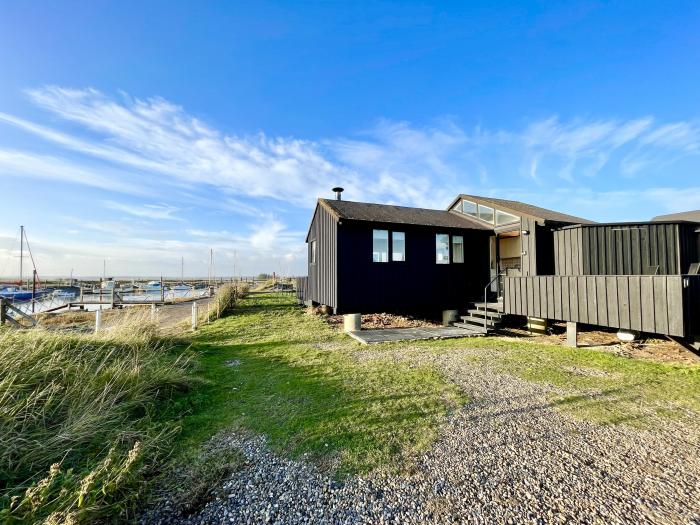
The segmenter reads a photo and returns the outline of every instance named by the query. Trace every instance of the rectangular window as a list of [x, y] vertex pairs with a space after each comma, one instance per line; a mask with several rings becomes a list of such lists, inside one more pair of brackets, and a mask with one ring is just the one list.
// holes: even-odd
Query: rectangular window
[[449, 251], [449, 234], [436, 234], [436, 264], [449, 264], [450, 260]]
[[452, 243], [453, 263], [464, 263], [464, 243], [463, 236], [452, 236]]
[[513, 215], [496, 209], [496, 220], [495, 224], [498, 226], [509, 224], [519, 221], [519, 217]]
[[463, 208], [462, 212], [466, 214], [474, 217], [478, 217], [477, 210], [477, 205], [471, 201], [463, 200], [462, 203]]
[[389, 247], [388, 240], [388, 230], [373, 230], [373, 262], [381, 262], [383, 263], [388, 262], [388, 251]]
[[405, 232], [392, 232], [392, 261], [405, 261]]
[[478, 218], [486, 222], [493, 224], [494, 222], [494, 209], [490, 207], [479, 204], [478, 207]]
[[311, 264], [315, 264], [316, 262], [316, 240], [311, 240], [310, 245], [310, 254]]

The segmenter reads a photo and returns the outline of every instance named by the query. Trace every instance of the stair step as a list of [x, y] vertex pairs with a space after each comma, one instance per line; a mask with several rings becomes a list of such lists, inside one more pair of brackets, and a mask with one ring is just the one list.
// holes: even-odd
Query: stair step
[[492, 311], [497, 312], [503, 312], [503, 303], [491, 302], [486, 303], [480, 302], [475, 303], [471, 304], [477, 309]]
[[[460, 316], [461, 320], [465, 322], [471, 322], [477, 324], [484, 325], [484, 317], [470, 316]], [[501, 324], [500, 319], [487, 318], [486, 323], [487, 326], [498, 326]]]
[[488, 310], [478, 309], [467, 309], [467, 313], [475, 316], [479, 316], [483, 317], [486, 312], [486, 317], [500, 319], [504, 315], [501, 313]]
[[479, 333], [485, 334], [489, 333], [487, 332], [489, 331], [484, 329], [483, 325], [480, 326], [466, 323], [454, 323], [453, 326], [460, 328], [466, 329], [471, 331]]

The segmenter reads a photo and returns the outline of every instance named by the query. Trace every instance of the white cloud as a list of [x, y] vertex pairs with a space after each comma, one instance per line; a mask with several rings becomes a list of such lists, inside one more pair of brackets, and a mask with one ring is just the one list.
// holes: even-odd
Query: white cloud
[[134, 216], [152, 219], [173, 220], [181, 221], [182, 219], [173, 215], [179, 210], [175, 207], [163, 204], [151, 204], [135, 205], [110, 201], [104, 201], [105, 207], [114, 210], [123, 212]]
[[0, 175], [4, 177], [35, 178], [65, 182], [94, 187], [106, 190], [138, 195], [143, 193], [143, 188], [136, 185], [124, 182], [124, 174], [112, 169], [92, 169], [58, 157], [5, 149], [0, 149]]
[[[650, 116], [634, 119], [561, 119], [555, 116], [526, 124], [518, 129], [466, 129], [453, 120], [441, 120], [425, 126], [382, 120], [361, 134], [312, 141], [294, 137], [277, 137], [262, 133], [239, 136], [225, 133], [162, 98], [134, 99], [125, 94], [112, 98], [96, 90], [46, 87], [28, 91], [31, 102], [60, 118], [51, 127], [0, 112], [0, 121], [43, 140], [60, 153], [0, 148], [0, 176], [64, 181], [105, 190], [104, 208], [127, 215], [141, 226], [166, 220], [182, 229], [161, 231], [140, 227], [108, 215], [87, 222], [80, 228], [71, 227], [70, 252], [92, 261], [79, 232], [90, 229], [120, 237], [115, 245], [134, 256], [125, 256], [102, 244], [96, 247], [128, 268], [179, 259], [180, 253], [201, 253], [204, 265], [208, 248], [214, 248], [230, 265], [236, 252], [242, 264], [272, 264], [271, 260], [298, 261], [304, 258], [304, 233], [288, 226], [289, 217], [304, 223], [317, 196], [328, 196], [333, 185], [345, 186], [347, 199], [442, 208], [458, 193], [481, 193], [520, 199], [589, 218], [607, 220], [646, 219], [658, 213], [700, 207], [700, 190], [689, 184], [688, 165], [700, 156], [700, 128], [695, 121], [659, 122]], [[674, 177], [678, 161], [686, 162], [686, 171]], [[228, 222], [216, 218], [234, 213], [238, 216]], [[129, 200], [121, 199], [118, 194], [129, 194]]]

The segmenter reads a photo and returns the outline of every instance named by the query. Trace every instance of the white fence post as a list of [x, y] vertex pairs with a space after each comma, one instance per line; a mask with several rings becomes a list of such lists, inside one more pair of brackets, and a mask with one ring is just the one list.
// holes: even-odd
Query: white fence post
[[156, 305], [157, 304], [153, 303], [151, 305], [151, 321], [155, 321], [157, 312]]
[[195, 300], [192, 304], [192, 328], [194, 331], [197, 327], [198, 316], [197, 313], [197, 303]]
[[99, 310], [96, 310], [95, 321], [95, 332], [97, 332], [101, 329], [102, 319], [102, 310], [97, 309]]

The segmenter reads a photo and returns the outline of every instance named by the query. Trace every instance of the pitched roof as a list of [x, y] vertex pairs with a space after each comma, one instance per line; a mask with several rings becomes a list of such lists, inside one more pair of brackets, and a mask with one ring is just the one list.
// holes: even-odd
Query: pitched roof
[[652, 219], [652, 222], [660, 222], [683, 221], [687, 221], [700, 223], [700, 210], [693, 210], [695, 211], [690, 211], [657, 216]]
[[340, 200], [321, 199], [317, 201], [334, 215], [341, 219], [391, 223], [409, 224], [442, 227], [492, 230], [492, 228], [485, 224], [458, 213], [444, 210], [438, 210], [369, 203]]
[[593, 221], [528, 204], [517, 201], [487, 197], [462, 194], [449, 206], [452, 207], [461, 198], [492, 206], [507, 212], [511, 212], [520, 215], [526, 215], [538, 219], [549, 221], [577, 224], [588, 224], [593, 223]]

